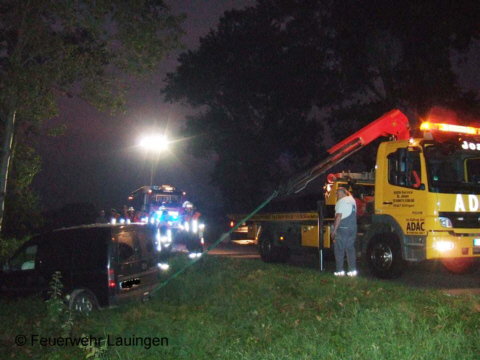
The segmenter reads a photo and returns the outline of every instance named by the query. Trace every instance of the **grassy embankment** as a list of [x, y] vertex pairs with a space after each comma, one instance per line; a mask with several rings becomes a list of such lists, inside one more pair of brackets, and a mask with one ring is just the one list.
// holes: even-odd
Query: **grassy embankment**
[[[98, 312], [88, 318], [76, 318], [71, 335], [117, 338], [148, 337], [168, 338], [168, 345], [158, 346], [110, 346], [102, 357], [109, 359], [389, 359], [480, 359], [480, 298], [473, 296], [452, 297], [436, 291], [413, 290], [390, 283], [360, 278], [335, 278], [330, 274], [320, 274], [314, 270], [289, 266], [264, 264], [258, 260], [229, 259], [208, 257], [203, 264], [197, 263], [185, 273], [170, 283], [148, 302]], [[0, 312], [2, 358], [32, 358], [74, 359], [85, 358], [87, 352], [77, 347], [43, 347], [29, 345], [31, 333], [46, 337], [60, 336], [61, 325], [54, 323], [48, 324], [44, 314], [45, 303], [39, 299], [15, 301], [2, 301]], [[17, 334], [27, 335], [27, 345], [20, 347], [13, 344]]]

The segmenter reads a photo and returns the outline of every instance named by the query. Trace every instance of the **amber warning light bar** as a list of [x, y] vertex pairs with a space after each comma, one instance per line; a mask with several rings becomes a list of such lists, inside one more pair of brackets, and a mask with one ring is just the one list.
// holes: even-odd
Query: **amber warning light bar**
[[425, 131], [437, 131], [450, 132], [466, 134], [471, 135], [480, 135], [480, 128], [477, 128], [468, 126], [464, 126], [448, 124], [437, 123], [423, 122], [420, 127], [420, 130]]

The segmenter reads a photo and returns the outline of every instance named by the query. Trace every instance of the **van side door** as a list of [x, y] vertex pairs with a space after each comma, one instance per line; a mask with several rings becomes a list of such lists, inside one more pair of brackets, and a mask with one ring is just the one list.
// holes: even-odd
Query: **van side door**
[[63, 232], [65, 237], [65, 241], [68, 242], [73, 249], [73, 256], [71, 276], [71, 285], [70, 290], [87, 289], [91, 291], [96, 297], [98, 302], [101, 307], [108, 305], [108, 260], [108, 249], [112, 240], [110, 228], [86, 228], [84, 229], [75, 229], [69, 232]]
[[60, 272], [61, 276], [60, 280], [64, 288], [68, 291], [71, 281], [72, 252], [73, 250], [71, 244], [64, 236], [65, 231], [57, 231], [49, 234], [45, 236], [45, 240], [40, 245], [38, 251], [38, 255], [39, 285], [44, 288], [46, 293], [50, 290], [50, 283], [55, 272]]

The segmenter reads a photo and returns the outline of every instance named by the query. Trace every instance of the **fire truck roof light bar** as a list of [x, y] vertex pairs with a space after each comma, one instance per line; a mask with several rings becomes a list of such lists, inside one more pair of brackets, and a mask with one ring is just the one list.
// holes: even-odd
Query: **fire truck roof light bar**
[[461, 133], [465, 134], [474, 135], [480, 135], [480, 128], [478, 128], [467, 126], [455, 125], [451, 124], [437, 123], [423, 122], [420, 127], [420, 130], [425, 131], [435, 131], [435, 130], [447, 132]]

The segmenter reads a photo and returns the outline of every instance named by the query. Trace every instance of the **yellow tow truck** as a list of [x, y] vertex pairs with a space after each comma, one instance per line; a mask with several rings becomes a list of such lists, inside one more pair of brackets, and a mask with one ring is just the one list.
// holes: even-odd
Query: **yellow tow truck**
[[[320, 200], [316, 208], [298, 212], [268, 213], [255, 215], [245, 224], [247, 237], [257, 243], [261, 257], [266, 262], [285, 261], [291, 252], [303, 249], [319, 252], [323, 267], [323, 252], [333, 247], [330, 238], [330, 231], [333, 224], [336, 188], [343, 186], [349, 188], [357, 202], [358, 235], [356, 244], [358, 252], [363, 256], [374, 275], [381, 278], [393, 278], [401, 276], [407, 263], [435, 259], [440, 259], [451, 272], [461, 273], [471, 270], [480, 256], [480, 128], [445, 123], [425, 121], [420, 128], [420, 136], [411, 137], [408, 119], [400, 110], [394, 110], [384, 115], [327, 151], [326, 158], [312, 168], [289, 181], [281, 190], [287, 195], [299, 192], [310, 182], [338, 163], [376, 139], [388, 136], [390, 140], [380, 143], [377, 153], [375, 171], [366, 173], [355, 173], [345, 172], [328, 175], [324, 191], [324, 199]], [[233, 222], [240, 220], [242, 215], [229, 215]]]

